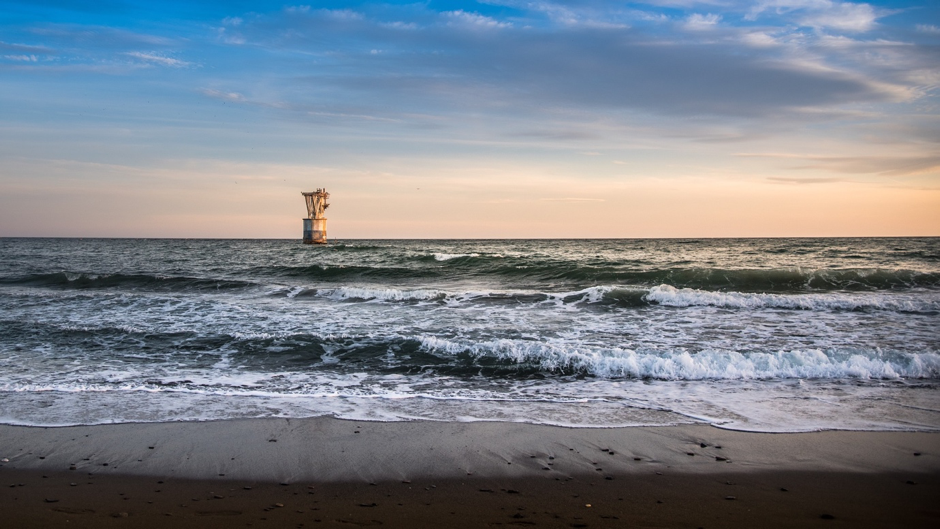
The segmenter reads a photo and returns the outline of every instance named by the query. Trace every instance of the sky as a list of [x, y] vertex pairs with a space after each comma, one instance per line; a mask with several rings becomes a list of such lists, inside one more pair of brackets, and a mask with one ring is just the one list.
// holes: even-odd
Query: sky
[[853, 2], [832, 0], [462, 1], [389, 2], [143, 1], [0, 0], [0, 236], [300, 238], [306, 209], [301, 192], [324, 187], [331, 193], [328, 228], [330, 238], [520, 238], [870, 236], [940, 236], [940, 3], [932, 0]]

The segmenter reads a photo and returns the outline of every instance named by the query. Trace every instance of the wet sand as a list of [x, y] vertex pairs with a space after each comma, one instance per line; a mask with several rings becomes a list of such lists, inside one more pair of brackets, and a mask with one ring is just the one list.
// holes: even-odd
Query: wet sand
[[649, 428], [577, 429], [507, 423], [374, 423], [318, 418], [299, 420], [269, 419], [197, 423], [131, 424], [60, 428], [0, 427], [0, 480], [0, 506], [4, 527], [350, 527], [379, 524], [391, 527], [478, 527], [501, 526], [562, 527], [728, 527], [757, 526], [934, 527], [940, 525], [940, 433], [869, 432], [827, 432], [792, 434], [761, 434], [727, 431], [703, 425]]

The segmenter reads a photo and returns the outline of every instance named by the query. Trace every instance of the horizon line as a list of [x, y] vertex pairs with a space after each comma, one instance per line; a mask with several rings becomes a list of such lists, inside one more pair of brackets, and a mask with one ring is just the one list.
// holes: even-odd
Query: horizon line
[[[697, 237], [693, 236], [657, 237], [580, 237], [576, 238], [568, 237], [553, 238], [545, 237], [505, 237], [483, 238], [449, 238], [445, 237], [423, 238], [385, 238], [381, 237], [349, 238], [340, 238], [332, 239], [323, 245], [338, 241], [361, 241], [366, 240], [389, 241], [527, 241], [531, 240], [560, 241], [624, 240], [710, 240], [733, 239], [869, 239], [920, 238], [925, 239], [940, 238], [939, 235], [874, 235], [870, 236], [860, 235], [792, 236], [711, 236]], [[302, 242], [302, 238], [246, 237], [138, 237], [114, 236], [0, 236], [0, 240], [5, 239], [63, 239], [76, 240], [95, 239], [118, 240], [191, 240], [246, 241], [250, 240], [295, 241]]]

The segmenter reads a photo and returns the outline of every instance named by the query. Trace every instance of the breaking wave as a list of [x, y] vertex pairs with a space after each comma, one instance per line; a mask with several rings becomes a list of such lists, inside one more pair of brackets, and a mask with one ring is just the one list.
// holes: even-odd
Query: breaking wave
[[416, 302], [436, 302], [444, 304], [485, 304], [489, 303], [546, 304], [565, 306], [631, 308], [652, 306], [683, 307], [709, 306], [740, 310], [775, 309], [823, 311], [881, 310], [930, 314], [940, 312], [940, 293], [861, 293], [770, 294], [766, 293], [717, 292], [660, 285], [649, 289], [625, 286], [598, 286], [570, 292], [506, 291], [487, 292], [471, 291], [450, 292], [438, 289], [409, 289], [358, 287], [312, 288], [298, 287], [278, 290], [277, 295], [301, 299], [309, 297], [325, 298], [337, 301]]
[[707, 350], [698, 352], [657, 350], [647, 352], [613, 348], [601, 350], [570, 345], [506, 339], [479, 343], [459, 342], [430, 337], [421, 340], [422, 347], [431, 352], [449, 355], [469, 354], [477, 358], [490, 357], [519, 365], [532, 364], [543, 370], [590, 374], [607, 378], [643, 378], [665, 380], [719, 380], [795, 378], [849, 378], [870, 379], [935, 378], [940, 376], [940, 353], [926, 352], [921, 354], [903, 353], [887, 353], [875, 350], [829, 350], [811, 349], [787, 351], [742, 353], [733, 351]]
[[436, 261], [448, 261], [454, 259], [469, 257], [480, 257], [480, 253], [458, 254], [440, 253], [436, 253], [432, 255]]
[[716, 292], [685, 288], [680, 289], [667, 285], [661, 285], [651, 289], [644, 297], [645, 300], [662, 305], [675, 307], [710, 306], [739, 309], [775, 308], [801, 310], [886, 310], [908, 312], [923, 312], [932, 313], [940, 311], [940, 295], [922, 295], [914, 296], [888, 293], [880, 295], [848, 293], [802, 294], [781, 294], [726, 292]]

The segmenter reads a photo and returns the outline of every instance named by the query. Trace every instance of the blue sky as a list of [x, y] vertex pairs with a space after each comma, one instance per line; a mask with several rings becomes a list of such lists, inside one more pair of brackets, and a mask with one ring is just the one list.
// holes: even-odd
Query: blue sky
[[304, 206], [299, 191], [326, 186], [333, 194], [330, 234], [342, 237], [604, 237], [814, 235], [940, 235], [940, 129], [937, 88], [940, 83], [940, 2], [843, 2], [830, 0], [582, 2], [212, 2], [34, 1], [1, 3], [0, 22], [0, 236], [33, 235], [102, 236], [297, 237]]

